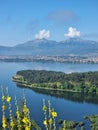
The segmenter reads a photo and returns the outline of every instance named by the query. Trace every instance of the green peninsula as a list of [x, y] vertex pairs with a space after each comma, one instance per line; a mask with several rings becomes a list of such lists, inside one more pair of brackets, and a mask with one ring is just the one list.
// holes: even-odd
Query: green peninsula
[[80, 73], [76, 72], [74, 73], [66, 74], [62, 72], [51, 71], [43, 70], [21, 70], [23, 71], [18, 71], [15, 76], [12, 77], [13, 81], [15, 81], [17, 83], [26, 87], [35, 88], [45, 89], [54, 90], [64, 91], [77, 92], [90, 94], [94, 94], [98, 93], [98, 74], [97, 70], [96, 72], [86, 72]]

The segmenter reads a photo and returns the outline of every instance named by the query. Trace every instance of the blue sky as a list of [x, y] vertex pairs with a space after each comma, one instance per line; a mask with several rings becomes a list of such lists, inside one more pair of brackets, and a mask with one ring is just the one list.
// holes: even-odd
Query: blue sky
[[39, 39], [43, 38], [47, 38], [51, 40], [61, 41], [71, 37], [79, 37], [85, 39], [93, 40], [98, 41], [98, 0], [0, 0], [0, 45], [9, 46], [13, 46], [17, 44], [25, 42], [29, 40]]

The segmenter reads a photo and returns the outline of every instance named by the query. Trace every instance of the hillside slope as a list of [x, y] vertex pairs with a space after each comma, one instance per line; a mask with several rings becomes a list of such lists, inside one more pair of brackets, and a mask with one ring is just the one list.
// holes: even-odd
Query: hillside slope
[[67, 55], [71, 56], [69, 55], [82, 56], [98, 56], [98, 42], [88, 40], [84, 40], [77, 38], [70, 38], [70, 39], [63, 41], [58, 42], [50, 40], [43, 39], [39, 40], [35, 40], [29, 41], [25, 43], [16, 45], [17, 46], [9, 47], [0, 46], [0, 53], [1, 57], [3, 55], [22, 55], [27, 56], [25, 55], [38, 56], [63, 56]]

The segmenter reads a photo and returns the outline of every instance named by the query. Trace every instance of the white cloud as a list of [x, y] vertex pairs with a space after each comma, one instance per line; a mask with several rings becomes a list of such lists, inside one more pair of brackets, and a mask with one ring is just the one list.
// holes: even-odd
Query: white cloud
[[72, 27], [69, 27], [68, 32], [67, 34], [64, 34], [64, 36], [71, 37], [80, 37], [80, 31], [77, 31], [77, 29]]
[[49, 38], [50, 36], [50, 31], [48, 30], [42, 29], [44, 30], [40, 30], [39, 33], [35, 34], [35, 38], [38, 39]]

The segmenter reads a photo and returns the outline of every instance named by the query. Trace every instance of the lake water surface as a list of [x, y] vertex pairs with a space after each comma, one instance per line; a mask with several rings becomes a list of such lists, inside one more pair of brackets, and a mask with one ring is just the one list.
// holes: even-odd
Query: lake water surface
[[[49, 95], [49, 91], [48, 94], [47, 94], [35, 91], [25, 88], [25, 91], [27, 102], [28, 107], [30, 108], [31, 118], [37, 121], [37, 122], [43, 129], [44, 130], [42, 123], [44, 118], [42, 108], [42, 100], [45, 99], [46, 101], [50, 100], [53, 108], [57, 111], [58, 115], [58, 119], [74, 120], [78, 122], [79, 121], [83, 121], [89, 123], [83, 119], [83, 116], [88, 115], [94, 114], [98, 114], [98, 104], [93, 102], [94, 101], [88, 102], [87, 102], [84, 100], [73, 100], [65, 96], [65, 98], [61, 96], [62, 97], [56, 97], [54, 93], [54, 95]], [[17, 71], [27, 69], [46, 70], [50, 70], [59, 71], [67, 73], [76, 72], [83, 72], [94, 71], [98, 71], [98, 64], [74, 64], [51, 62], [0, 62], [0, 85], [2, 85], [9, 88], [9, 93], [13, 99], [14, 100], [14, 99], [15, 94], [20, 104], [20, 100], [22, 97], [22, 91], [23, 89], [16, 85], [11, 79], [11, 77], [15, 75]], [[15, 112], [14, 110], [15, 108], [14, 101], [13, 101], [12, 100], [13, 106], [13, 113]], [[86, 125], [86, 130], [90, 130], [91, 129], [87, 126]], [[0, 108], [0, 116], [1, 114], [2, 116], [2, 112]], [[0, 101], [0, 107], [2, 104], [1, 99]], [[0, 117], [0, 123], [1, 121], [1, 116]], [[1, 91], [0, 93], [0, 98], [1, 96]]]

